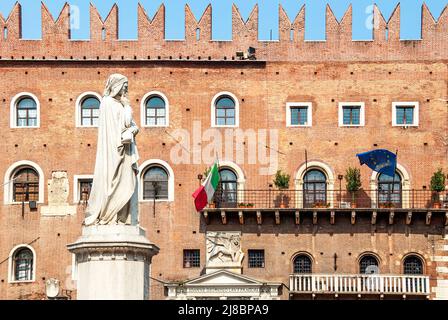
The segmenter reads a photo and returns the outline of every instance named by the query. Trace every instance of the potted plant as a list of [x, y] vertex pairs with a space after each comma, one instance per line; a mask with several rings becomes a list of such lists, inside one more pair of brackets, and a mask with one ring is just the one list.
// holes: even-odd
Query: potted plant
[[238, 206], [238, 208], [245, 208], [247, 205], [244, 203], [239, 203]]
[[280, 200], [281, 198], [280, 208], [286, 208], [285, 197], [284, 191], [283, 193], [282, 190], [285, 190], [289, 188], [290, 175], [284, 173], [280, 170], [278, 170], [276, 174], [273, 182], [278, 189], [280, 190]]
[[441, 208], [440, 197], [440, 192], [441, 192], [445, 190], [445, 175], [441, 168], [436, 173], [435, 171], [432, 177], [431, 176], [430, 186], [431, 190], [433, 193], [433, 207], [436, 208], [440, 209]]
[[248, 203], [247, 205], [246, 203], [246, 207], [250, 208], [254, 208], [256, 206], [252, 203]]
[[360, 169], [356, 168], [349, 167], [346, 171], [345, 179], [346, 181], [346, 187], [347, 191], [351, 192], [352, 197], [351, 208], [356, 208], [355, 193], [356, 192], [360, 190], [362, 184], [361, 183], [361, 178]]

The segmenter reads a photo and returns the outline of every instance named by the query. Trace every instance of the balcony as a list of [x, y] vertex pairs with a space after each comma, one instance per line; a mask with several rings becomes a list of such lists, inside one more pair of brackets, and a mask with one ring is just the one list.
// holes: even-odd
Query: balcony
[[425, 190], [405, 190], [393, 191], [362, 190], [355, 192], [351, 192], [340, 190], [314, 191], [292, 190], [280, 190], [271, 189], [267, 190], [249, 190], [227, 191], [219, 191], [215, 194], [214, 201], [215, 207], [209, 206], [209, 208], [242, 208], [251, 209], [255, 208], [264, 209], [283, 209], [287, 208], [316, 209], [406, 209], [433, 210], [448, 209], [448, 193], [444, 194], [436, 195], [431, 191]]
[[338, 274], [292, 274], [290, 277], [290, 294], [312, 294], [313, 298], [317, 294], [332, 294], [337, 295], [341, 294], [354, 295], [369, 295], [376, 294], [382, 296], [386, 295], [419, 296], [429, 296], [430, 292], [429, 276], [415, 275], [391, 275], [369, 274], [356, 274], [352, 275]]
[[389, 225], [394, 223], [394, 217], [401, 215], [406, 215], [406, 224], [411, 225], [413, 214], [425, 214], [426, 225], [430, 225], [432, 217], [442, 216], [443, 224], [448, 227], [448, 193], [445, 192], [438, 194], [428, 190], [397, 190], [393, 191], [363, 190], [356, 192], [350, 192], [342, 190], [310, 191], [296, 190], [276, 190], [272, 188], [267, 190], [240, 190], [234, 191], [217, 189], [213, 202], [202, 211], [207, 224], [212, 214], [219, 214], [223, 224], [227, 224], [228, 217], [236, 214], [241, 224], [245, 222], [245, 217], [255, 214], [258, 224], [262, 224], [264, 213], [268, 216], [275, 214], [275, 224], [280, 224], [281, 215], [293, 214], [297, 225], [301, 220], [301, 213], [312, 214], [313, 224], [317, 224], [319, 216], [325, 217], [329, 214], [331, 224], [334, 224], [338, 213], [349, 213], [353, 225], [356, 221], [357, 213], [363, 213], [363, 217], [370, 212], [372, 225], [376, 224], [377, 216], [381, 214], [388, 214]]

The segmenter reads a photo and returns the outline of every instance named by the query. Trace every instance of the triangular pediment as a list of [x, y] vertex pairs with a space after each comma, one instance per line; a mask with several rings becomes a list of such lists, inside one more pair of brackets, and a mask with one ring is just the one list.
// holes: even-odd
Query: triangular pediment
[[225, 270], [219, 270], [219, 271], [209, 274], [204, 275], [200, 277], [190, 280], [184, 283], [185, 286], [198, 285], [207, 285], [205, 286], [214, 285], [262, 285], [263, 283], [259, 281], [250, 278], [236, 273]]

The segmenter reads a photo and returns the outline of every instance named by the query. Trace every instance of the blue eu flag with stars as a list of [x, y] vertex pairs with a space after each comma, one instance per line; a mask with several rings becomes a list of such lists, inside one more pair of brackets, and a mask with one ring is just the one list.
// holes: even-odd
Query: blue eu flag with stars
[[378, 149], [358, 154], [357, 155], [360, 161], [361, 165], [365, 164], [373, 170], [379, 173], [384, 174], [394, 178], [397, 164], [397, 158], [396, 154], [384, 149]]

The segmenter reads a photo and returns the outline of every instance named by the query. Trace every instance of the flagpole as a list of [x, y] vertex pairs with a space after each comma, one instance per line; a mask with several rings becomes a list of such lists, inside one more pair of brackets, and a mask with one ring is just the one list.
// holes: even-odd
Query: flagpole
[[[395, 153], [396, 159], [396, 163], [395, 168], [393, 174], [392, 189], [392, 196], [393, 198], [394, 190], [395, 179], [396, 171], [397, 159], [398, 159], [397, 157], [398, 153], [398, 149], [396, 149], [396, 155]], [[391, 199], [392, 201], [392, 198]]]
[[307, 184], [307, 174], [308, 168], [307, 153], [307, 149], [305, 149], [305, 167], [306, 165], [305, 172], [304, 182], [303, 195], [303, 206], [305, 209], [306, 204], [306, 200]]

